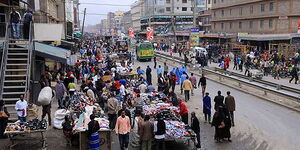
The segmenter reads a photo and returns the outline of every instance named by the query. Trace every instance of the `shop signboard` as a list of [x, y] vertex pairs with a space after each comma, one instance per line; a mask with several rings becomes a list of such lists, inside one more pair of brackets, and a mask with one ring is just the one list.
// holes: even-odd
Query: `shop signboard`
[[200, 38], [199, 30], [200, 32], [199, 28], [191, 28], [190, 31], [190, 46], [194, 47], [200, 45], [199, 42], [199, 36]]
[[298, 20], [298, 34], [300, 34], [300, 20]]
[[147, 34], [147, 41], [153, 41], [154, 39], [154, 27], [147, 27], [146, 36]]

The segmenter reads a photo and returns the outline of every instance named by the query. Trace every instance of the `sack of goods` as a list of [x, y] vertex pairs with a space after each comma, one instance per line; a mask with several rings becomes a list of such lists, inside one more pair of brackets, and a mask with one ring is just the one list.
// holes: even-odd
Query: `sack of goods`
[[38, 103], [42, 105], [46, 105], [50, 104], [51, 101], [54, 96], [51, 88], [49, 87], [44, 87], [40, 92], [38, 98]]
[[56, 111], [54, 117], [54, 127], [58, 129], [62, 129], [63, 128], [62, 125], [63, 121], [64, 123], [65, 116], [70, 114], [70, 111], [64, 109], [60, 109]]

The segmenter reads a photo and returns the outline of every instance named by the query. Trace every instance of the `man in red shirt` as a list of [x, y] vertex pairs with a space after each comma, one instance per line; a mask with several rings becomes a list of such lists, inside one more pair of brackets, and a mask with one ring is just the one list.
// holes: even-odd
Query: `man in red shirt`
[[183, 101], [184, 100], [180, 100], [180, 106], [179, 104], [180, 112], [179, 113], [181, 116], [182, 121], [186, 124], [188, 124], [188, 109], [186, 105]]

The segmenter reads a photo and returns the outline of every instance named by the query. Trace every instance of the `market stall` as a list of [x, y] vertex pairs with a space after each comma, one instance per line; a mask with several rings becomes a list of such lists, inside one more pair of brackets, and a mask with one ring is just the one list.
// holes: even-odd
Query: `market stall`
[[37, 145], [39, 143], [43, 144], [42, 145], [42, 150], [46, 149], [46, 139], [44, 133], [47, 131], [48, 127], [47, 121], [43, 120], [34, 119], [31, 121], [22, 123], [17, 121], [18, 122], [8, 124], [7, 128], [6, 126], [5, 134], [8, 135], [9, 139], [11, 142], [10, 149], [17, 145], [17, 141], [22, 141], [33, 140], [35, 139], [28, 135], [39, 133], [40, 133], [41, 137], [38, 141]]

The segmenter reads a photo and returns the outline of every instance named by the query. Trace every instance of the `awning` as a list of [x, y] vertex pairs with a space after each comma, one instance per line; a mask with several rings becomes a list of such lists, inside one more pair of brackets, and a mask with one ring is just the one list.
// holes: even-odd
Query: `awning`
[[241, 40], [258, 41], [266, 41], [283, 40], [289, 40], [293, 38], [300, 38], [300, 34], [251, 34], [247, 35], [239, 36], [238, 39]]
[[47, 58], [60, 62], [66, 63], [68, 58], [70, 55], [70, 50], [65, 49], [58, 47], [52, 46], [50, 45], [37, 42], [34, 42], [35, 50], [36, 55]]

